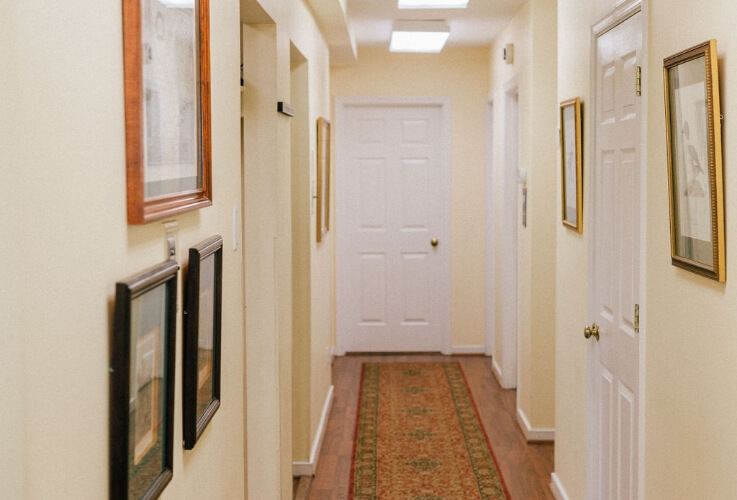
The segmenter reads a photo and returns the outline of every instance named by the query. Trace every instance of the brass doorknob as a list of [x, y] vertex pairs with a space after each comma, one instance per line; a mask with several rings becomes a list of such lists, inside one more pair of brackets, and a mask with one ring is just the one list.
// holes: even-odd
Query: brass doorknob
[[593, 336], [598, 342], [600, 338], [599, 330], [599, 326], [595, 323], [593, 323], [591, 327], [585, 327], [584, 331], [584, 335], [587, 340]]
[[439, 242], [437, 238], [432, 238], [431, 240], [431, 244], [434, 248], [435, 247], [437, 246]]

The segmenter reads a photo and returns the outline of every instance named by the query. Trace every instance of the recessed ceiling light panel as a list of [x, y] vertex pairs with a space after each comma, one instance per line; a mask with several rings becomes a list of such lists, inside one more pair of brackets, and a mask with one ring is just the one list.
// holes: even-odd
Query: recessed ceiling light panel
[[193, 9], [194, 7], [194, 0], [160, 0], [166, 7], [170, 8], [174, 8]]
[[398, 8], [403, 9], [442, 9], [467, 8], [469, 0], [398, 0]]
[[396, 21], [392, 33], [390, 47], [390, 52], [437, 53], [441, 51], [449, 37], [450, 31], [446, 21]]

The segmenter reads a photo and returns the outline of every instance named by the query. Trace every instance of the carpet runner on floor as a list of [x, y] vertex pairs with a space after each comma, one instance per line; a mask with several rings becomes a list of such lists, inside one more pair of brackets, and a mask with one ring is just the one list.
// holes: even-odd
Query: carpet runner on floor
[[509, 495], [500, 474], [460, 365], [451, 363], [364, 363], [361, 382], [349, 498], [357, 500], [387, 499], [432, 500], [507, 499]]

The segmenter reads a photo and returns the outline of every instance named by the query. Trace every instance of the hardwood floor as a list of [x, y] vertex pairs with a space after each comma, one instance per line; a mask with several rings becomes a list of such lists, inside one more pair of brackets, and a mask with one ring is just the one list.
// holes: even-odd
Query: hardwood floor
[[333, 366], [333, 382], [335, 389], [335, 399], [327, 427], [315, 477], [308, 481], [310, 500], [345, 500], [348, 493], [361, 366], [363, 362], [442, 361], [456, 360], [461, 364], [500, 468], [501, 473], [513, 499], [529, 500], [553, 498], [549, 488], [550, 476], [553, 470], [553, 443], [527, 444], [516, 420], [516, 391], [502, 390], [491, 372], [490, 358], [479, 356], [444, 356], [437, 354], [389, 355], [351, 355], [335, 359]]

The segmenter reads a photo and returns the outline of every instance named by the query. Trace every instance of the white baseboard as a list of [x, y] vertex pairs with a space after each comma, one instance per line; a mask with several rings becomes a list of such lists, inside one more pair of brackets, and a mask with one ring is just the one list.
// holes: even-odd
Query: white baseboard
[[559, 478], [554, 471], [551, 475], [551, 479], [550, 488], [553, 495], [556, 500], [569, 500], [569, 497], [566, 492]]
[[531, 426], [529, 421], [521, 408], [517, 408], [517, 420], [522, 430], [527, 442], [554, 441], [554, 429], [533, 429]]
[[496, 361], [496, 357], [492, 357], [492, 371], [495, 377], [500, 384], [501, 386], [502, 378], [502, 373], [501, 369]]
[[463, 345], [461, 346], [455, 346], [451, 347], [452, 354], [457, 355], [478, 355], [476, 354], [485, 355], [486, 353], [485, 346], [481, 345]]
[[293, 476], [313, 476], [317, 468], [318, 461], [326, 429], [328, 420], [334, 399], [334, 386], [331, 385], [325, 400], [320, 420], [313, 445], [311, 450], [309, 462], [293, 462]]

